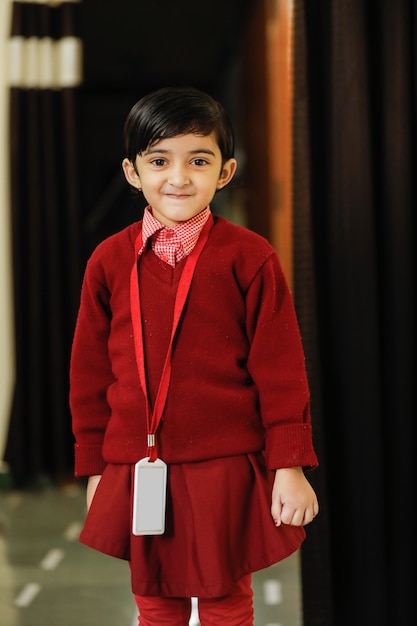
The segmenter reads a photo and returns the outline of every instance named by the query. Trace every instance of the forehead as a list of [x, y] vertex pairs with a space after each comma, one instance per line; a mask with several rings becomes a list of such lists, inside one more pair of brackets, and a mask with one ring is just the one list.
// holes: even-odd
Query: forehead
[[202, 152], [210, 153], [216, 156], [220, 156], [220, 149], [217, 140], [217, 135], [213, 132], [207, 135], [202, 135], [193, 133], [178, 135], [171, 137], [163, 138], [152, 144], [145, 150], [143, 154], [152, 154], [156, 152], [186, 154], [191, 153]]

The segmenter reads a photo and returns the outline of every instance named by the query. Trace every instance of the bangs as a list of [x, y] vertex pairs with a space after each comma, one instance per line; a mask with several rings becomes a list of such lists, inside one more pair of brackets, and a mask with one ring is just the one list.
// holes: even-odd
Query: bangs
[[166, 88], [144, 97], [133, 107], [128, 116], [125, 126], [125, 140], [126, 156], [134, 163], [136, 156], [141, 154], [164, 138], [170, 138], [180, 135], [190, 134], [206, 136], [214, 132], [224, 161], [233, 157], [234, 147], [233, 131], [229, 120], [222, 106], [210, 96], [193, 88]]
[[185, 120], [182, 122], [176, 122], [161, 128], [155, 129], [155, 132], [151, 135], [147, 145], [142, 152], [148, 148], [153, 146], [159, 142], [160, 140], [174, 137], [188, 134], [192, 134], [198, 136], [208, 136], [215, 130], [215, 126], [212, 124], [207, 123], [209, 122], [204, 123], [200, 120], [188, 121], [190, 120]]

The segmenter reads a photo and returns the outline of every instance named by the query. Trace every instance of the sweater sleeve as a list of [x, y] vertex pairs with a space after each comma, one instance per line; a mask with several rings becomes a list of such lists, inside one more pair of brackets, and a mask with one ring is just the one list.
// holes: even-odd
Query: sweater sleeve
[[299, 466], [306, 468], [313, 468], [317, 466], [317, 459], [313, 448], [310, 412], [309, 391], [301, 339], [292, 299], [276, 254], [272, 253], [254, 277], [247, 292], [247, 330], [251, 345], [248, 362], [249, 372], [257, 387], [259, 394], [260, 409], [266, 435], [265, 451], [267, 466], [271, 469]]
[[86, 269], [82, 287], [80, 306], [75, 330], [70, 363], [70, 404], [75, 442], [75, 476], [102, 474], [105, 464], [102, 455], [102, 446], [104, 435], [110, 415], [110, 409], [106, 399], [107, 388], [114, 381], [108, 354], [108, 341], [111, 319], [108, 291], [100, 264], [90, 259]]

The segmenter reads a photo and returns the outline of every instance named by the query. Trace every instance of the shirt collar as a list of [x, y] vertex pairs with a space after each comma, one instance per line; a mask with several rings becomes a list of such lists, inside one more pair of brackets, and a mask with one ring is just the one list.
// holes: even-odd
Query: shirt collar
[[203, 228], [211, 213], [209, 206], [191, 219], [180, 223], [172, 227], [168, 227], [163, 224], [153, 216], [151, 207], [147, 206], [144, 212], [142, 227], [142, 244], [144, 248], [150, 238], [152, 245], [158, 238], [159, 234], [163, 234], [170, 231], [175, 235], [175, 239], [180, 241], [186, 255], [190, 254], [196, 243]]

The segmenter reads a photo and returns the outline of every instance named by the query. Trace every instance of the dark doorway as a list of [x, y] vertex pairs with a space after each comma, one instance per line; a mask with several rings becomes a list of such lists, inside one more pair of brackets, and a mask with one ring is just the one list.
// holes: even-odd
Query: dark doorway
[[123, 157], [122, 134], [123, 123], [130, 108], [143, 95], [154, 89], [169, 85], [191, 85], [205, 90], [224, 104], [232, 117], [238, 136], [242, 39], [253, 0], [213, 0], [209, 3], [191, 3], [184, 0], [162, 0], [157, 3], [132, 0], [120, 0], [116, 3], [106, 0], [92, 0], [82, 4], [85, 75], [80, 95], [81, 160], [83, 230], [86, 255], [105, 237], [139, 218], [140, 200], [131, 198], [119, 165]]

